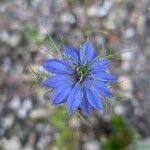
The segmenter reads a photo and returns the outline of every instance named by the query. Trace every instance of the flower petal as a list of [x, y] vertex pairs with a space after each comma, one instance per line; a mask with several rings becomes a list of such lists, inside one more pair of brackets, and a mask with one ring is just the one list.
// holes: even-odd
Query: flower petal
[[65, 75], [59, 74], [54, 76], [53, 76], [47, 79], [42, 82], [42, 85], [49, 88], [52, 88], [60, 86], [60, 84], [73, 84], [74, 82], [72, 78], [68, 75], [69, 76]]
[[102, 96], [106, 96], [111, 97], [112, 95], [112, 93], [106, 84], [106, 83], [99, 80], [96, 80], [95, 83], [96, 88], [99, 90]]
[[114, 76], [104, 71], [98, 71], [94, 73], [93, 74], [93, 75], [96, 79], [108, 82], [113, 82], [113, 83], [117, 81], [117, 78]]
[[99, 92], [101, 96], [105, 96], [110, 97], [112, 96], [112, 93], [110, 89], [108, 88], [107, 84], [108, 83], [103, 81], [99, 79], [98, 79], [95, 77], [91, 75], [88, 75], [86, 78], [85, 83], [87, 87], [93, 88]]
[[91, 67], [91, 72], [93, 72], [93, 73], [100, 70], [104, 70], [103, 71], [108, 69], [109, 67], [110, 61], [109, 61], [106, 59], [101, 59], [103, 60], [97, 59], [91, 64], [90, 69]]
[[68, 106], [68, 110], [69, 114], [71, 114], [77, 109], [80, 104], [83, 97], [83, 92], [79, 86], [77, 85], [75, 85], [68, 96], [67, 101]]
[[83, 45], [83, 46], [80, 51], [80, 60], [82, 64], [84, 64], [88, 61], [90, 61], [96, 56], [96, 52], [94, 48], [93, 49], [93, 45], [92, 42], [88, 41]]
[[88, 116], [89, 115], [90, 115], [92, 108], [88, 101], [85, 99], [83, 101], [82, 99], [82, 103], [81, 101], [80, 107], [84, 114]]
[[48, 59], [50, 60], [46, 60], [43, 65], [44, 69], [45, 69], [50, 72], [57, 74], [73, 74], [74, 72], [70, 65], [64, 60], [56, 59]]
[[74, 60], [72, 61], [76, 64], [78, 64], [79, 58], [78, 50], [76, 48], [72, 48], [64, 47], [64, 55], [72, 60]]
[[96, 109], [101, 110], [103, 110], [103, 106], [102, 101], [100, 98], [99, 94], [97, 90], [93, 88], [86, 88], [88, 87], [85, 88], [87, 99], [90, 105]]
[[55, 89], [53, 93], [51, 98], [52, 104], [56, 105], [59, 104], [64, 103], [66, 100], [66, 98], [70, 92], [72, 88], [72, 86], [70, 85], [65, 85], [64, 87], [63, 83], [61, 86], [60, 84], [60, 87]]

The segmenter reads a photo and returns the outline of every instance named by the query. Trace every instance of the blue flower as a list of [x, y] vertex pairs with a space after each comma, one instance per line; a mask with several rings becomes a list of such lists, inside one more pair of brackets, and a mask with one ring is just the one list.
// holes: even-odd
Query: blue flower
[[79, 50], [75, 48], [64, 48], [64, 57], [60, 59], [50, 59], [45, 61], [43, 65], [44, 69], [48, 71], [49, 72], [53, 73], [53, 76], [51, 76], [45, 80], [43, 82], [43, 86], [54, 89], [51, 97], [51, 101], [53, 105], [59, 105], [57, 104], [67, 103], [68, 109], [69, 114], [71, 114], [77, 110], [77, 109], [81, 110], [84, 114], [89, 115], [92, 110], [92, 109], [103, 110], [103, 106], [102, 99], [104, 97], [111, 97], [112, 93], [108, 86], [108, 84], [112, 82], [116, 82], [116, 78], [107, 72], [110, 63], [111, 62], [104, 58], [100, 59], [95, 50], [91, 42], [87, 41], [80, 50]]

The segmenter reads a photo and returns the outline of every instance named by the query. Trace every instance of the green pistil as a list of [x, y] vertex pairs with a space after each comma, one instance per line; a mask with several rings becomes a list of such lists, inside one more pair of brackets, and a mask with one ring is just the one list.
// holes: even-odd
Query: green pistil
[[77, 75], [80, 81], [82, 81], [85, 76], [86, 76], [89, 71], [87, 67], [85, 66], [78, 66], [76, 70], [77, 71]]

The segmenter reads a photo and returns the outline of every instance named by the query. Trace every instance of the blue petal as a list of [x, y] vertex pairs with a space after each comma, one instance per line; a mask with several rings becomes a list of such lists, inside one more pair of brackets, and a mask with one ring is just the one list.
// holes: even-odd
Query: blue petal
[[112, 83], [117, 82], [117, 78], [114, 76], [104, 71], [98, 71], [94, 73], [93, 74], [93, 75], [96, 79], [108, 82], [114, 82]]
[[79, 58], [79, 54], [77, 53], [79, 53], [77, 49], [75, 48], [70, 48], [64, 47], [64, 55], [69, 58], [76, 64], [78, 64]]
[[90, 105], [96, 109], [101, 110], [103, 110], [103, 106], [102, 101], [100, 98], [98, 91], [92, 87], [90, 88], [85, 87], [87, 88], [85, 88], [87, 99]]
[[81, 101], [80, 107], [83, 113], [88, 116], [89, 115], [90, 115], [92, 108], [88, 101], [85, 99], [86, 100], [82, 100], [82, 103]]
[[94, 48], [93, 47], [92, 42], [88, 41], [83, 45], [83, 46], [80, 51], [80, 58], [81, 64], [83, 64], [87, 63], [87, 62], [92, 60], [96, 55], [96, 52]]
[[112, 92], [110, 90], [107, 86], [106, 83], [103, 82], [99, 80], [96, 80], [95, 83], [96, 88], [97, 86], [97, 90], [98, 88], [102, 96], [106, 96], [111, 97], [112, 96]]
[[62, 85], [64, 84], [60, 85], [60, 87], [55, 89], [53, 93], [51, 98], [52, 104], [56, 105], [59, 104], [63, 103], [67, 100], [66, 99], [72, 88], [72, 86], [70, 85]]
[[50, 72], [57, 74], [73, 74], [74, 72], [70, 65], [65, 61], [64, 60], [56, 59], [48, 59], [50, 60], [46, 60], [43, 65], [44, 69], [45, 69]]
[[79, 86], [77, 85], [75, 85], [68, 96], [67, 101], [68, 106], [68, 110], [69, 114], [71, 114], [77, 109], [80, 104], [83, 97], [83, 92]]
[[91, 72], [95, 72], [100, 70], [104, 70], [103, 71], [108, 69], [109, 67], [110, 61], [109, 61], [106, 59], [101, 59], [103, 60], [97, 59], [91, 64], [90, 69], [91, 67]]
[[99, 93], [100, 91], [100, 95], [103, 96], [111, 97], [112, 95], [112, 93], [108, 87], [106, 83], [107, 82], [104, 82], [100, 80], [95, 79], [90, 75], [87, 77], [86, 84], [89, 88], [90, 87], [95, 88]]
[[63, 75], [59, 74], [61, 75], [56, 75], [51, 77], [47, 79], [42, 82], [43, 86], [50, 88], [52, 88], [60, 86], [60, 84], [72, 84], [74, 82], [72, 78], [71, 77], [66, 75]]

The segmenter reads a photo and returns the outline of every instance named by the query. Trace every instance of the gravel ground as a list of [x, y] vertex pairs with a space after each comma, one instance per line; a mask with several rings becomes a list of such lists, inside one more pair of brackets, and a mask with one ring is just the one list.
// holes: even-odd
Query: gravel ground
[[[0, 149], [9, 150], [44, 150], [45, 146], [53, 141], [55, 133], [51, 126], [48, 123], [46, 119], [51, 112], [50, 106], [47, 98], [45, 95], [45, 90], [39, 86], [32, 86], [32, 78], [28, 77], [29, 71], [26, 69], [28, 64], [36, 65], [41, 63], [47, 54], [39, 51], [41, 45], [39, 44], [46, 36], [48, 32], [46, 29], [47, 28], [54, 39], [59, 42], [63, 39], [65, 44], [77, 46], [82, 42], [84, 37], [88, 34], [91, 28], [93, 33], [90, 37], [94, 42], [97, 47], [103, 48], [103, 47], [112, 49], [113, 52], [120, 55], [121, 63], [113, 66], [114, 67], [113, 72], [119, 77], [119, 81], [123, 83], [120, 86], [122, 95], [126, 96], [128, 100], [122, 104], [116, 105], [114, 109], [115, 112], [124, 116], [134, 128], [138, 130], [142, 138], [149, 142], [150, 134], [150, 89], [150, 17], [150, 0], [143, 0], [139, 1], [135, 0], [86, 0], [84, 4], [75, 1], [59, 0], [25, 0], [0, 0]], [[84, 150], [88, 150], [90, 146], [86, 145]], [[96, 146], [98, 144], [91, 140], [91, 143]]]

